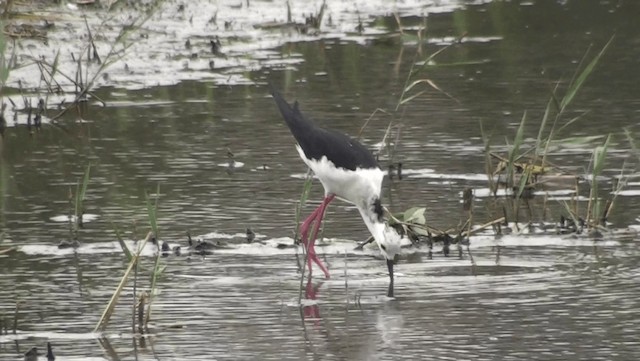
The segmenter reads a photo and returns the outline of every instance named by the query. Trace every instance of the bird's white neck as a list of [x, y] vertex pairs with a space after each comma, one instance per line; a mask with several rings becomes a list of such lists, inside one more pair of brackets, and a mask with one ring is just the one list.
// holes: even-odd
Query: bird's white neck
[[386, 226], [384, 222], [379, 221], [374, 213], [369, 210], [358, 207], [359, 210], [364, 222], [369, 230], [373, 237], [377, 240], [384, 236], [384, 230]]
[[396, 254], [400, 251], [400, 240], [401, 238], [397, 232], [388, 226], [386, 222], [378, 216], [371, 207], [366, 208], [358, 207], [365, 224], [377, 243], [383, 256], [388, 259], [393, 259]]

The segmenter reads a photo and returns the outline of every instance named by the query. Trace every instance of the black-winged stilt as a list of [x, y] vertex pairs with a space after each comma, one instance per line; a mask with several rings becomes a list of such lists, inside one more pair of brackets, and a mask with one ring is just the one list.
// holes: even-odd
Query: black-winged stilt
[[[301, 113], [297, 101], [291, 106], [277, 91], [270, 87], [271, 92], [286, 123], [297, 142], [296, 147], [301, 158], [311, 169], [324, 187], [325, 195], [321, 205], [301, 224], [300, 233], [308, 254], [308, 266], [311, 274], [312, 260], [320, 267], [328, 279], [330, 273], [317, 257], [315, 250], [315, 241], [327, 206], [336, 197], [356, 205], [368, 229], [374, 238], [386, 260], [390, 279], [388, 296], [393, 298], [394, 279], [393, 272], [394, 258], [400, 247], [400, 236], [384, 221], [384, 211], [380, 200], [382, 182], [384, 175], [372, 153], [359, 142], [340, 132], [319, 127]], [[313, 233], [309, 238], [309, 229], [316, 221]]]

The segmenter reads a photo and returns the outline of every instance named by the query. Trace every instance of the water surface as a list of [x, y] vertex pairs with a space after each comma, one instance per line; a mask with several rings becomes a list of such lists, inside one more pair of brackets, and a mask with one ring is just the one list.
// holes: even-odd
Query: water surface
[[[134, 86], [114, 68], [112, 80], [95, 90], [106, 106], [91, 101], [82, 112], [83, 123], [75, 112], [31, 135], [23, 125], [7, 128], [2, 146], [2, 247], [16, 247], [11, 253], [0, 255], [0, 312], [11, 321], [16, 299], [21, 300], [18, 334], [0, 335], [0, 359], [16, 360], [33, 345], [42, 351], [50, 340], [59, 359], [336, 359], [603, 360], [634, 360], [640, 357], [638, 284], [640, 254], [637, 248], [637, 182], [629, 182], [628, 193], [617, 198], [611, 221], [617, 232], [632, 227], [625, 238], [606, 234], [603, 240], [551, 235], [506, 236], [498, 240], [486, 233], [471, 238], [472, 257], [443, 256], [439, 245], [429, 260], [426, 248], [407, 249], [397, 267], [396, 300], [386, 300], [387, 270], [374, 249], [356, 253], [351, 246], [368, 236], [355, 208], [337, 201], [330, 206], [324, 232], [328, 245], [321, 247], [333, 278], [323, 281], [317, 276], [307, 290], [304, 309], [298, 308], [300, 280], [294, 248], [278, 249], [275, 244], [291, 244], [297, 203], [306, 170], [294, 149], [293, 141], [266, 90], [269, 80], [322, 124], [356, 135], [375, 108], [394, 110], [411, 65], [467, 33], [466, 38], [443, 52], [423, 75], [456, 99], [431, 89], [392, 116], [376, 115], [362, 133], [362, 142], [373, 148], [380, 142], [391, 119], [402, 128], [393, 158], [381, 153], [381, 166], [402, 161], [405, 170], [403, 180], [385, 178], [384, 203], [397, 212], [413, 206], [427, 207], [428, 223], [444, 230], [466, 220], [458, 196], [465, 187], [487, 188], [480, 122], [500, 152], [514, 135], [526, 109], [526, 142], [533, 144], [550, 91], [558, 83], [562, 94], [588, 48], [590, 58], [615, 34], [614, 41], [570, 109], [567, 119], [589, 111], [560, 137], [592, 136], [587, 143], [557, 145], [549, 158], [569, 173], [586, 174], [593, 148], [604, 141], [604, 133], [614, 135], [603, 179], [603, 195], [607, 196], [623, 166], [627, 174], [635, 172], [636, 158], [622, 130], [638, 135], [637, 61], [640, 51], [637, 41], [637, 4], [588, 1], [482, 2], [451, 1], [436, 5], [400, 8], [403, 25], [411, 32], [427, 18], [429, 40], [421, 44], [387, 37], [398, 28], [388, 10], [360, 7], [368, 31], [363, 35], [340, 29], [339, 17], [319, 35], [273, 34], [244, 41], [269, 54], [267, 61], [238, 62], [211, 76], [174, 69], [177, 75], [158, 86]], [[206, 257], [170, 256], [161, 260], [167, 266], [154, 304], [150, 333], [143, 340], [131, 337], [132, 288], [128, 287], [106, 333], [91, 333], [127, 264], [113, 235], [117, 226], [127, 239], [142, 239], [148, 230], [145, 193], [155, 194], [159, 183], [159, 237], [173, 245], [186, 245], [186, 232], [232, 245]], [[56, 249], [59, 241], [69, 239], [68, 224], [54, 220], [70, 212], [69, 196], [88, 163], [92, 164], [86, 211], [97, 216], [80, 231], [81, 246], [77, 251]], [[477, 197], [475, 215], [478, 224], [498, 217], [490, 198]], [[258, 50], [242, 50], [225, 36], [229, 61]], [[166, 46], [182, 49], [186, 34], [176, 32], [165, 36]], [[245, 228], [250, 227], [266, 245], [245, 245]], [[317, 204], [323, 192], [316, 182], [305, 215]], [[553, 200], [547, 221], [556, 221], [564, 206]], [[351, 26], [357, 12], [349, 10], [342, 21]], [[150, 247], [142, 265], [148, 269], [153, 261]], [[235, 31], [250, 32], [241, 20]], [[228, 168], [230, 151], [237, 167]], [[342, 8], [328, 2], [335, 15]]]

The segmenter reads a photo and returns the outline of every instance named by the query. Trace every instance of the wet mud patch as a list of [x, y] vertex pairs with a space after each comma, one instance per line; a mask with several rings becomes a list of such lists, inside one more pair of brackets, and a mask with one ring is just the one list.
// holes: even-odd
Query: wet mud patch
[[[249, 2], [160, 1], [93, 3], [85, 6], [69, 2], [61, 4], [19, 4], [9, 9], [11, 15], [5, 28], [6, 49], [3, 55], [9, 68], [4, 94], [9, 106], [5, 115], [11, 124], [28, 124], [28, 112], [42, 98], [46, 112], [37, 112], [45, 123], [63, 116], [66, 108], [73, 104], [86, 101], [103, 106], [108, 105], [92, 92], [96, 89], [105, 86], [130, 90], [172, 85], [188, 80], [211, 82], [212, 86], [255, 84], [250, 72], [266, 69], [294, 68], [304, 60], [299, 54], [282, 52], [278, 49], [288, 43], [333, 39], [350, 42], [364, 43], [395, 31], [375, 20], [395, 12], [400, 16], [419, 16], [425, 8], [424, 4], [412, 1], [393, 5], [385, 1], [314, 1], [310, 2], [258, 1]], [[455, 1], [444, 1], [438, 6], [428, 5], [429, 13], [448, 12], [463, 6]], [[439, 39], [439, 43], [453, 43], [453, 39]]]

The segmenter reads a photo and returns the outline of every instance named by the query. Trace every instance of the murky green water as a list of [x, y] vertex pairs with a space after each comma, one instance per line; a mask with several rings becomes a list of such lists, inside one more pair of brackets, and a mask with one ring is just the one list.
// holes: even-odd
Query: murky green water
[[[458, 195], [465, 187], [486, 188], [481, 121], [497, 146], [512, 138], [527, 109], [527, 139], [532, 145], [552, 87], [565, 89], [588, 47], [590, 60], [615, 33], [615, 39], [567, 115], [567, 119], [589, 111], [562, 136], [602, 136], [587, 143], [554, 147], [550, 160], [570, 172], [585, 173], [594, 147], [610, 132], [614, 137], [603, 184], [609, 190], [623, 165], [627, 174], [635, 173], [639, 157], [631, 152], [623, 128], [638, 139], [638, 75], [637, 6], [634, 2], [549, 1], [485, 3], [454, 1], [431, 8], [402, 9], [404, 27], [418, 26], [428, 11], [429, 42], [419, 47], [379, 35], [296, 39], [275, 48], [253, 40], [275, 55], [271, 62], [235, 68], [244, 81], [225, 85], [215, 78], [133, 90], [102, 86], [96, 92], [108, 105], [89, 104], [79, 124], [74, 113], [30, 136], [24, 126], [7, 128], [2, 145], [1, 164], [3, 246], [17, 249], [0, 257], [0, 314], [12, 321], [16, 298], [22, 301], [17, 335], [0, 335], [0, 359], [16, 360], [33, 345], [43, 351], [50, 340], [59, 359], [304, 359], [615, 360], [636, 360], [640, 355], [639, 253], [634, 233], [625, 242], [606, 236], [604, 241], [555, 236], [477, 236], [470, 241], [475, 263], [436, 252], [431, 261], [423, 249], [407, 251], [397, 268], [396, 300], [384, 299], [387, 283], [386, 269], [373, 251], [351, 252], [353, 242], [368, 236], [354, 208], [337, 201], [330, 207], [324, 233], [330, 244], [324, 248], [332, 280], [313, 280], [303, 312], [297, 307], [300, 282], [293, 249], [277, 249], [274, 244], [291, 242], [295, 207], [306, 171], [265, 87], [269, 80], [323, 124], [355, 135], [375, 108], [394, 109], [411, 65], [466, 31], [468, 39], [445, 50], [424, 75], [456, 100], [432, 89], [393, 116], [376, 115], [363, 132], [363, 141], [372, 147], [381, 140], [392, 117], [402, 128], [394, 159], [403, 163], [405, 178], [385, 181], [385, 203], [394, 210], [426, 205], [429, 224], [445, 230], [465, 220]], [[131, 337], [131, 287], [127, 291], [104, 335], [91, 333], [126, 264], [113, 235], [116, 226], [129, 238], [141, 239], [148, 229], [144, 192], [155, 193], [158, 183], [160, 238], [186, 247], [186, 231], [233, 245], [206, 257], [163, 257], [166, 269], [153, 310], [150, 334], [142, 340]], [[50, 220], [69, 213], [69, 193], [89, 162], [92, 166], [86, 212], [99, 216], [80, 231], [82, 245], [77, 251], [56, 249], [59, 241], [70, 238], [67, 224]], [[611, 220], [617, 230], [638, 225], [638, 183], [631, 179], [628, 196], [619, 196]], [[477, 198], [477, 223], [492, 219], [488, 198]], [[266, 245], [244, 244], [245, 228], [251, 227]], [[368, 23], [373, 30], [396, 25], [391, 15]], [[554, 215], [563, 209], [560, 200], [548, 205]], [[323, 190], [315, 183], [312, 196], [318, 200]], [[229, 151], [233, 153], [235, 169], [228, 169]], [[386, 168], [390, 161], [383, 155], [380, 163]], [[145, 257], [144, 267], [149, 267], [153, 258]]]

